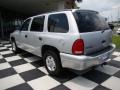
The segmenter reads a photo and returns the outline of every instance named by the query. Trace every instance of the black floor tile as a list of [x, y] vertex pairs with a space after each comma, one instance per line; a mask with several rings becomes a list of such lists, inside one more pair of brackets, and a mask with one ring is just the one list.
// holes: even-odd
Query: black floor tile
[[61, 73], [63, 74], [58, 77], [52, 76], [50, 76], [61, 83], [64, 83], [78, 76], [77, 74], [67, 69], [64, 69], [63, 73]]
[[12, 46], [7, 46], [7, 48], [12, 48]]
[[119, 61], [111, 60], [112, 61], [108, 62], [108, 65], [114, 66], [115, 67], [120, 68], [120, 62]]
[[0, 78], [2, 78], [16, 74], [17, 74], [15, 70], [12, 68], [7, 68], [9, 69], [0, 70]]
[[40, 67], [44, 66], [44, 61], [42, 60], [38, 60], [40, 61], [31, 62], [31, 64], [37, 68]]
[[13, 56], [17, 55], [15, 53], [12, 53], [8, 54], [2, 55], [4, 58]]
[[0, 59], [0, 63], [5, 63], [7, 61], [4, 59]]
[[109, 75], [96, 70], [90, 70], [90, 71], [82, 75], [84, 77], [97, 83], [100, 84], [106, 80], [111, 76]]
[[9, 62], [12, 67], [23, 64], [27, 63], [28, 62], [23, 59], [18, 59], [20, 60], [17, 60]]
[[25, 51], [21, 50], [21, 52], [19, 56], [24, 57], [22, 58], [26, 58], [29, 57], [34, 56], [34, 55]]
[[29, 81], [43, 76], [46, 74], [37, 69], [34, 69], [32, 70], [21, 73], [20, 72], [20, 76], [26, 81]]
[[9, 51], [9, 49], [4, 49], [0, 50], [0, 52], [5, 51]]
[[110, 89], [109, 89], [100, 85], [95, 88], [92, 90], [112, 90]]
[[120, 71], [118, 71], [118, 72], [113, 75], [117, 77], [120, 78]]
[[8, 90], [34, 90], [26, 83], [22, 84], [21, 84], [11, 88], [7, 89]]
[[58, 86], [52, 89], [49, 90], [71, 90], [65, 86], [61, 84], [61, 85]]

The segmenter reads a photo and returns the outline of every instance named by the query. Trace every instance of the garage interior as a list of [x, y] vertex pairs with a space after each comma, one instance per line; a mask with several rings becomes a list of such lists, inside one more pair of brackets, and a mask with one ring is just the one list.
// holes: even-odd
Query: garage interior
[[4, 0], [0, 0], [0, 38], [4, 39], [8, 39], [11, 32], [12, 33], [14, 30], [19, 29], [19, 28], [23, 22], [25, 18], [26, 19], [28, 17], [39, 14], [52, 11], [66, 9], [74, 8], [76, 7], [75, 2], [81, 3], [80, 2], [83, 0], [7, 0], [9, 1]]

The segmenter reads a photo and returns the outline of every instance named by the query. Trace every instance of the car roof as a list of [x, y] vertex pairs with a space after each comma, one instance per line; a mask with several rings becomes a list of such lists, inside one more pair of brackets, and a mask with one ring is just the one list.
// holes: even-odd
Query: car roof
[[35, 17], [43, 15], [56, 13], [59, 12], [64, 12], [68, 11], [75, 12], [76, 11], [85, 12], [83, 11], [88, 12], [94, 12], [99, 13], [97, 11], [91, 10], [78, 9], [63, 9], [65, 10], [61, 10], [48, 12], [41, 14], [39, 14], [31, 17]]

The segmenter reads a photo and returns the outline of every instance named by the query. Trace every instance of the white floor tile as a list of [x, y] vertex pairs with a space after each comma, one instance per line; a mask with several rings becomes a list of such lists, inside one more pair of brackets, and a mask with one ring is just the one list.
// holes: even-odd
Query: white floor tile
[[27, 64], [23, 64], [18, 66], [12, 67], [15, 69], [17, 73], [19, 73], [27, 71], [34, 69], [36, 68], [32, 65], [28, 63]]
[[7, 49], [7, 47], [0, 47], [0, 50]]
[[37, 68], [46, 74], [48, 74], [48, 73], [45, 67], [39, 67], [41, 68]]
[[105, 67], [101, 67], [101, 66], [95, 69], [97, 70], [105, 73], [111, 75], [115, 74], [116, 72], [120, 70], [120, 69], [113, 66], [107, 65], [103, 66]]
[[9, 50], [12, 50], [12, 48], [9, 48]]
[[21, 84], [25, 82], [20, 76], [16, 74], [17, 75], [13, 75], [2, 79], [0, 79], [0, 90], [4, 90], [11, 87]]
[[84, 78], [80, 76], [78, 77], [77, 77], [63, 84], [68, 87], [72, 90], [90, 90], [96, 87], [98, 84], [89, 80]]
[[8, 62], [17, 60], [22, 59], [20, 56], [11, 56], [13, 57], [9, 57], [5, 58]]
[[6, 44], [8, 45], [3, 45], [7, 47], [12, 46], [11, 44], [10, 44]]
[[114, 60], [119, 61], [120, 63], [120, 56], [117, 57], [112, 60]]
[[3, 59], [3, 56], [0, 55], [0, 59]]
[[11, 67], [12, 66], [8, 63], [3, 63], [1, 64], [0, 65], [0, 70], [6, 69]]
[[11, 51], [4, 51], [0, 52], [1, 55], [10, 54], [14, 52]]
[[107, 80], [101, 84], [103, 85], [101, 86], [104, 86], [110, 89], [115, 90], [120, 90], [120, 79], [116, 77], [113, 76]]
[[35, 90], [47, 90], [57, 86], [61, 84], [52, 78], [46, 75], [47, 76], [44, 76], [40, 78], [33, 80], [27, 83]]
[[120, 52], [115, 51], [115, 53], [114, 51], [112, 55], [119, 56], [120, 56]]

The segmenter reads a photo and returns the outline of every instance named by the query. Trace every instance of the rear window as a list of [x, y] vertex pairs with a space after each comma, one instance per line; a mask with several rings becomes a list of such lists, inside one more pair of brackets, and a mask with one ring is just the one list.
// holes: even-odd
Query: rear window
[[74, 16], [77, 23], [77, 24], [79, 31], [79, 32], [83, 33], [81, 32], [89, 32], [98, 31], [110, 29], [107, 23], [103, 17], [102, 17], [96, 12], [88, 11], [90, 12], [86, 11], [77, 11], [73, 13]]

